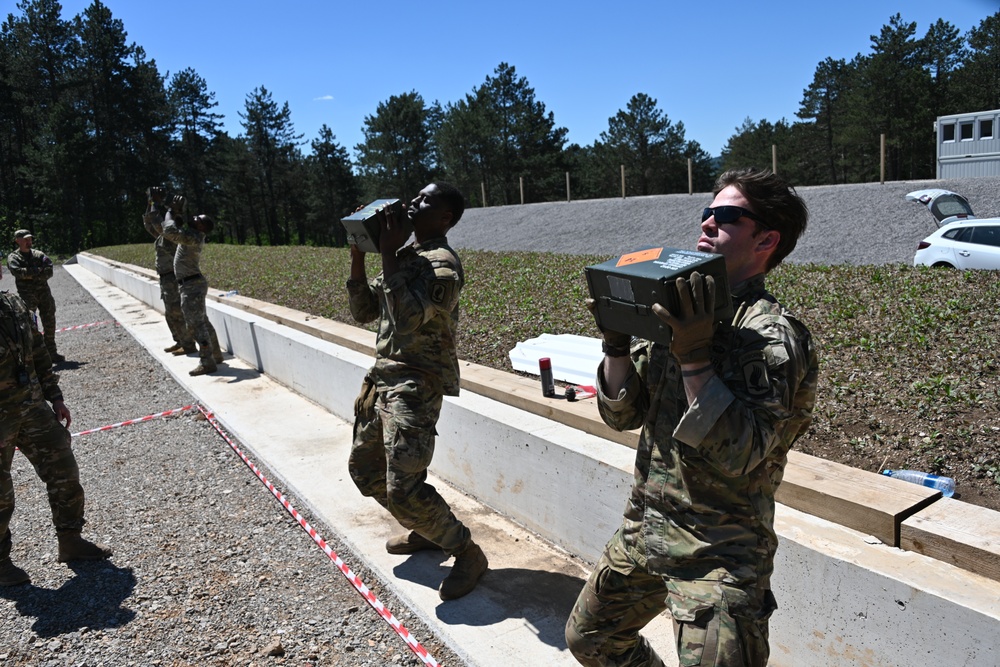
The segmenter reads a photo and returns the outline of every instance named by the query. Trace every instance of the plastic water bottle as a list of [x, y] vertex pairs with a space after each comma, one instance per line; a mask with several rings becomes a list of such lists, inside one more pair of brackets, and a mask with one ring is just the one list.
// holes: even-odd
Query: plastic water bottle
[[239, 295], [239, 291], [234, 289], [229, 291], [222, 295], [223, 296], [227, 297]]
[[955, 481], [951, 478], [918, 471], [908, 470], [884, 470], [882, 474], [888, 476], [941, 491], [944, 497], [952, 497], [955, 490]]

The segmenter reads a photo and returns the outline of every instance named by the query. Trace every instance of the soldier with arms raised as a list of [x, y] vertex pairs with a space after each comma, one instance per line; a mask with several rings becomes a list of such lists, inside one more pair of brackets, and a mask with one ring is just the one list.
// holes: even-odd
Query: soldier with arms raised
[[609, 542], [577, 601], [566, 626], [566, 644], [580, 663], [589, 666], [663, 666], [663, 662], [639, 631], [666, 608], [673, 617], [679, 664], [709, 667], [765, 667], [769, 657], [768, 620], [776, 606], [770, 583], [777, 542], [774, 526], [774, 492], [782, 478], [789, 448], [810, 426], [819, 364], [808, 329], [765, 289], [765, 275], [791, 252], [808, 221], [805, 204], [785, 181], [770, 172], [746, 169], [726, 172], [718, 179], [714, 202], [703, 212], [697, 250], [724, 256], [735, 314], [731, 321], [716, 322], [714, 278], [697, 274], [676, 280], [680, 305], [673, 313], [657, 303], [652, 309], [671, 331], [670, 345], [632, 339], [604, 322], [604, 358], [598, 369], [598, 408], [606, 424], [620, 431], [642, 428], [635, 463], [635, 479], [621, 526]]
[[472, 540], [470, 530], [454, 515], [446, 502], [426, 480], [434, 449], [435, 429], [445, 395], [456, 396], [459, 392], [459, 368], [456, 347], [459, 294], [465, 280], [458, 254], [447, 244], [446, 232], [458, 222], [464, 210], [464, 198], [456, 188], [443, 182], [426, 186], [411, 202], [407, 215], [414, 231], [416, 243], [403, 247], [411, 232], [390, 208], [378, 213], [381, 229], [379, 244], [382, 272], [371, 281], [366, 278], [364, 254], [356, 245], [351, 245], [351, 274], [347, 284], [352, 316], [361, 323], [379, 320], [375, 363], [369, 372], [357, 401], [353, 445], [348, 467], [353, 480], [364, 495], [375, 498], [409, 532], [389, 539], [385, 547], [391, 554], [408, 554], [427, 549], [439, 549], [456, 559], [451, 571], [438, 588], [443, 601], [461, 597], [472, 591], [489, 566], [482, 549]]

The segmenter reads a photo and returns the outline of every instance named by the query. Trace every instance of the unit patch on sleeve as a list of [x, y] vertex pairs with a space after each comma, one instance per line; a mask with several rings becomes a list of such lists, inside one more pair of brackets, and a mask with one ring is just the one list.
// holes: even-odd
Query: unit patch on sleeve
[[746, 389], [750, 397], [759, 398], [767, 395], [770, 390], [770, 382], [768, 374], [768, 366], [765, 351], [757, 350], [745, 354], [740, 357], [739, 363], [743, 373]]

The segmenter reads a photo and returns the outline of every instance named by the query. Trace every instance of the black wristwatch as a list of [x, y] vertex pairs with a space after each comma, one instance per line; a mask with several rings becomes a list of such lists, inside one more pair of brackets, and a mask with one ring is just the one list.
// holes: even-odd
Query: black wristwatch
[[602, 341], [602, 350], [605, 356], [612, 357], [624, 357], [630, 355], [630, 348], [627, 346], [624, 347], [610, 346], [606, 341]]

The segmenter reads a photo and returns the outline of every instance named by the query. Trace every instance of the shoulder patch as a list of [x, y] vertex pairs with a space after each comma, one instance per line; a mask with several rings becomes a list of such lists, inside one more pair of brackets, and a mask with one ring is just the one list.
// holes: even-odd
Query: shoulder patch
[[742, 371], [747, 392], [752, 397], [757, 398], [765, 396], [770, 392], [770, 381], [768, 373], [768, 366], [765, 353], [760, 350], [745, 353], [738, 361]]
[[447, 278], [437, 278], [430, 282], [428, 289], [428, 297], [433, 304], [442, 307], [449, 308], [453, 305], [458, 287], [458, 281], [451, 277]]

